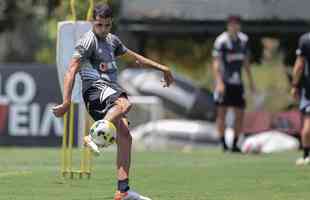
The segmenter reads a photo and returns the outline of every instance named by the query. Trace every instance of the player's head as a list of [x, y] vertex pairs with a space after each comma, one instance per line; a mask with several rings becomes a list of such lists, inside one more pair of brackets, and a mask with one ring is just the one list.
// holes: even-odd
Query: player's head
[[227, 19], [227, 28], [228, 32], [232, 33], [233, 34], [234, 34], [240, 31], [241, 29], [241, 17], [238, 15], [230, 15]]
[[95, 6], [93, 10], [93, 29], [96, 34], [101, 37], [105, 37], [111, 30], [112, 26], [112, 9], [106, 4], [99, 4]]

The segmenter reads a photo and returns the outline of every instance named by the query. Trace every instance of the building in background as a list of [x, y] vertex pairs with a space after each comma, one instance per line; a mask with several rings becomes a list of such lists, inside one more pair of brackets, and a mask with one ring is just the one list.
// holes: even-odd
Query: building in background
[[301, 34], [310, 30], [310, 16], [307, 11], [310, 6], [310, 1], [306, 0], [293, 1], [289, 0], [233, 0], [235, 1], [227, 0], [159, 0], [155, 1], [149, 0], [121, 0], [120, 15], [120, 25], [119, 29], [120, 33], [126, 32], [126, 36], [132, 38], [127, 41], [135, 41], [131, 45], [140, 51], [144, 51], [147, 41], [151, 38], [173, 38], [184, 37], [190, 35], [196, 39], [204, 39], [208, 37], [214, 37], [222, 31], [225, 27], [225, 20], [229, 14], [237, 14], [241, 16], [243, 20], [243, 29], [252, 39], [252, 51], [255, 61], [259, 61], [262, 55], [262, 45], [261, 38], [268, 36], [280, 38], [280, 46], [283, 51], [285, 56], [284, 63], [291, 66], [295, 57], [295, 51], [298, 38]]

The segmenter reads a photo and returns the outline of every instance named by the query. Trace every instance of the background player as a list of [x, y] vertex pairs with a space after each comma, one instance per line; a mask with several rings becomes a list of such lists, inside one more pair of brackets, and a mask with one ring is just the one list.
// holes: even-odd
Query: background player
[[227, 110], [230, 106], [233, 110], [235, 118], [233, 127], [234, 131], [234, 137], [232, 151], [235, 152], [240, 152], [240, 150], [237, 146], [238, 138], [242, 128], [244, 111], [246, 104], [244, 96], [244, 90], [242, 78], [242, 67], [244, 66], [249, 80], [251, 92], [255, 92], [255, 88], [250, 68], [248, 41], [248, 36], [240, 31], [241, 29], [241, 18], [238, 16], [228, 16], [227, 32], [224, 32], [216, 38], [214, 46], [213, 55], [214, 58], [213, 63], [213, 69], [215, 81], [215, 88], [214, 95], [217, 106], [217, 128], [220, 135], [222, 145], [225, 152], [228, 148], [225, 139], [225, 121]]
[[294, 67], [292, 75], [292, 93], [294, 97], [300, 101], [300, 109], [303, 119], [303, 124], [301, 132], [301, 140], [303, 151], [303, 157], [297, 159], [296, 163], [297, 165], [308, 164], [310, 163], [309, 150], [310, 152], [310, 70], [309, 66], [310, 58], [310, 33], [307, 33], [300, 37], [298, 49], [296, 50], [297, 56]]

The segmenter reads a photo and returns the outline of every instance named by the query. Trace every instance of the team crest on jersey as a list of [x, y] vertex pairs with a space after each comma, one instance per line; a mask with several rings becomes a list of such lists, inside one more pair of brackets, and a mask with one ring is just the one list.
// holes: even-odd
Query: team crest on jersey
[[310, 113], [310, 106], [307, 106], [305, 109], [306, 114], [307, 113]]
[[100, 71], [105, 72], [108, 70], [108, 64], [106, 63], [100, 63], [99, 67]]
[[245, 59], [245, 55], [242, 53], [230, 53], [228, 54], [227, 54], [226, 58], [228, 62], [241, 61], [244, 59]]

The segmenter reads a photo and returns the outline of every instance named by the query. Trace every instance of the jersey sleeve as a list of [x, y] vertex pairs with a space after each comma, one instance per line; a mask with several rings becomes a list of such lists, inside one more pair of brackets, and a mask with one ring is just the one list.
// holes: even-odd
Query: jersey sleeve
[[298, 49], [296, 51], [296, 55], [299, 56], [303, 56], [305, 55], [306, 47], [306, 41], [305, 36], [301, 36], [299, 40], [298, 47]]
[[74, 49], [73, 56], [71, 57], [75, 58], [79, 58], [81, 62], [84, 62], [88, 60], [92, 53], [93, 49], [95, 46], [95, 42], [93, 37], [88, 37], [84, 36], [78, 41]]
[[126, 53], [128, 49], [127, 48], [117, 36], [113, 35], [113, 45], [115, 46], [114, 53], [115, 56], [120, 56]]
[[223, 44], [219, 38], [217, 38], [214, 43], [213, 51], [212, 52], [212, 56], [215, 57], [220, 57], [223, 53]]

